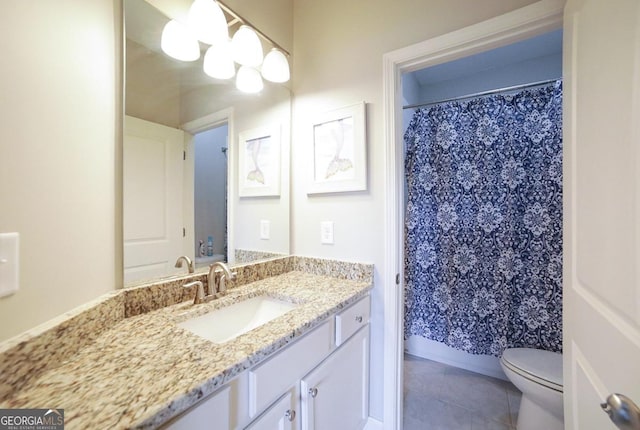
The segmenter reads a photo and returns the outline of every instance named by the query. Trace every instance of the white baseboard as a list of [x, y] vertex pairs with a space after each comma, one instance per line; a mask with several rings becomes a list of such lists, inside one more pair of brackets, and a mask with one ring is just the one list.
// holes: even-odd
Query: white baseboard
[[405, 341], [405, 352], [415, 356], [439, 362], [481, 374], [505, 380], [508, 380], [501, 367], [498, 357], [486, 355], [476, 355], [457, 350], [442, 343], [423, 338], [416, 336], [412, 336]]
[[364, 430], [382, 430], [384, 427], [383, 423], [371, 417], [370, 416], [367, 422], [364, 427]]

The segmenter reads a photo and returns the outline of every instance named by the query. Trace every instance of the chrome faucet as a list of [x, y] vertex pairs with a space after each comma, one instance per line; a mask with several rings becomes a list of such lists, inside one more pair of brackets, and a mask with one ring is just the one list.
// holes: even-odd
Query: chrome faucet
[[194, 273], [194, 266], [192, 261], [189, 257], [185, 256], [180, 256], [177, 260], [175, 264], [175, 268], [182, 268], [183, 265], [183, 261], [186, 262], [188, 269], [188, 273]]
[[218, 297], [225, 294], [226, 290], [226, 280], [231, 280], [235, 279], [236, 272], [231, 272], [227, 265], [223, 262], [218, 261], [210, 265], [208, 276], [207, 278], [208, 282], [209, 296]]

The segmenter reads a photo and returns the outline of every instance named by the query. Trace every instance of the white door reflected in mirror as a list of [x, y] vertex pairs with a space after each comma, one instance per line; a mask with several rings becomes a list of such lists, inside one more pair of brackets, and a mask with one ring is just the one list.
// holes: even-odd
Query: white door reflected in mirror
[[124, 284], [139, 280], [155, 278], [180, 270], [173, 267], [177, 256], [186, 255], [182, 233], [186, 221], [183, 216], [183, 169], [184, 131], [127, 116], [125, 119], [123, 149], [123, 217], [124, 239]]

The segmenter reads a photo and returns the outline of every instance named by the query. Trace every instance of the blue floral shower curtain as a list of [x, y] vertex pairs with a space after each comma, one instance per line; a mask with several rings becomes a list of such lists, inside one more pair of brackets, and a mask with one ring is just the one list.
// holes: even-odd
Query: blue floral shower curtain
[[415, 335], [441, 342], [469, 353], [499, 356], [507, 347], [533, 347], [560, 352], [562, 338], [562, 87], [560, 81], [544, 87], [523, 90], [515, 94], [486, 96], [462, 102], [450, 102], [417, 110], [405, 134], [407, 198], [405, 225], [405, 338]]

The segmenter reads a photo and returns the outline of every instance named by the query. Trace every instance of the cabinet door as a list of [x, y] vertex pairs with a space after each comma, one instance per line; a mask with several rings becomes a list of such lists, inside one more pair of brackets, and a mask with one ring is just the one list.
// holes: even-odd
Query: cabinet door
[[162, 426], [162, 430], [179, 430], [210, 429], [221, 430], [230, 428], [229, 412], [230, 408], [230, 387], [226, 386], [208, 398], [199, 403], [195, 406]]
[[301, 394], [302, 430], [326, 430], [345, 429], [354, 430], [363, 428], [368, 418], [369, 339], [369, 326], [367, 325], [339, 348], [301, 381]]
[[297, 423], [299, 421], [296, 398], [297, 398], [296, 391], [292, 389], [279, 399], [275, 404], [259, 417], [250, 424], [245, 430], [294, 430], [298, 428]]

